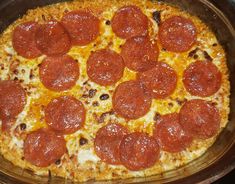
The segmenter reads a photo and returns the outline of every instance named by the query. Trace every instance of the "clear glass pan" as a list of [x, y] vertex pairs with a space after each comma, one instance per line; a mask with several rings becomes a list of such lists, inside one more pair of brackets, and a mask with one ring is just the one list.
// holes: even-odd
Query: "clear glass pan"
[[[160, 0], [169, 3], [173, 5], [178, 6], [199, 17], [210, 26], [215, 33], [218, 39], [223, 46], [227, 53], [228, 65], [230, 71], [231, 91], [231, 106], [230, 104], [231, 111], [228, 125], [220, 135], [215, 143], [203, 156], [183, 167], [167, 172], [163, 174], [150, 177], [114, 181], [98, 182], [91, 181], [86, 183], [134, 183], [138, 182], [143, 183], [157, 183], [155, 182], [164, 183], [168, 182], [179, 183], [196, 183], [200, 182], [205, 183], [210, 183], [216, 180], [235, 168], [235, 144], [234, 146], [235, 138], [235, 29], [235, 0]], [[70, 181], [65, 181], [64, 179], [56, 177], [42, 177], [34, 175], [33, 173], [15, 166], [0, 156], [0, 183], [48, 183], [52, 184], [57, 183], [73, 183]], [[2, 31], [10, 24], [29, 9], [63, 1], [64, 0], [0, 0], [0, 32]]]

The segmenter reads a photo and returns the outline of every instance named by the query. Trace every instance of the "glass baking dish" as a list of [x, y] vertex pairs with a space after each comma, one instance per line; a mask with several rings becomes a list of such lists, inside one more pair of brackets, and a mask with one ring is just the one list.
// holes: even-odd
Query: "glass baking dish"
[[[122, 180], [108, 181], [90, 181], [86, 183], [147, 183], [145, 182], [153, 183], [157, 182], [164, 183], [168, 182], [179, 183], [198, 183], [196, 182], [210, 183], [216, 180], [235, 168], [235, 144], [234, 146], [235, 138], [235, 29], [234, 31], [235, 23], [235, 4], [234, 0], [160, 0], [173, 5], [178, 6], [194, 15], [196, 15], [209, 25], [216, 35], [219, 41], [223, 46], [227, 54], [228, 65], [230, 73], [231, 91], [231, 101], [230, 108], [231, 112], [229, 118], [229, 122], [227, 126], [220, 135], [217, 140], [213, 145], [203, 156], [184, 166], [179, 168], [162, 174], [144, 178], [139, 178]], [[52, 184], [57, 183], [72, 183], [71, 181], [49, 175], [48, 177], [43, 177], [35, 175], [31, 171], [22, 169], [14, 165], [0, 156], [0, 183], [48, 183]], [[65, 0], [1, 0], [0, 5], [0, 33], [10, 24], [19, 17], [23, 15], [28, 10], [39, 6], [43, 6], [64, 1]]]

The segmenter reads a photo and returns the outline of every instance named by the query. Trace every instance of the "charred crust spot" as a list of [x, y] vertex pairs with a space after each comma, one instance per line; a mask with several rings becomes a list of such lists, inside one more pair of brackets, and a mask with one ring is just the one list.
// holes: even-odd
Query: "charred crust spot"
[[168, 50], [164, 48], [160, 49], [163, 51], [167, 51]]
[[206, 60], [211, 61], [213, 60], [211, 56], [206, 52], [208, 51], [203, 51], [204, 56]]
[[160, 113], [156, 112], [153, 119], [154, 121], [158, 121], [159, 120], [161, 116]]
[[219, 44], [215, 43], [211, 46], [215, 47]]
[[171, 102], [169, 102], [168, 105], [169, 107], [173, 107], [175, 105]]
[[195, 53], [196, 54], [199, 49], [197, 48], [189, 52], [188, 57], [194, 57]]
[[25, 123], [21, 123], [20, 126], [20, 130], [22, 130], [22, 131], [26, 129], [27, 127]]
[[161, 11], [154, 11], [152, 14], [152, 16], [155, 22], [158, 24], [161, 22]]
[[88, 140], [86, 139], [87, 138], [81, 137], [79, 141], [80, 146], [82, 146], [88, 143]]
[[1, 71], [2, 70], [4, 70], [4, 64], [0, 64]]
[[61, 163], [61, 160], [59, 159], [55, 161], [55, 164], [58, 165]]
[[96, 94], [97, 90], [95, 89], [90, 89], [89, 92], [89, 96], [88, 94], [89, 98], [93, 98]]
[[109, 95], [107, 94], [103, 94], [100, 96], [100, 100], [104, 101], [105, 100], [109, 99]]
[[98, 101], [94, 101], [92, 104], [92, 106], [96, 107], [100, 105], [99, 104]]
[[41, 65], [41, 64], [42, 63], [38, 64], [38, 67], [42, 66]]
[[15, 76], [13, 80], [16, 81], [20, 80], [16, 77]]
[[108, 25], [112, 24], [111, 23], [111, 21], [110, 20], [106, 20], [105, 24]]
[[26, 157], [21, 157], [21, 160], [24, 160], [25, 158]]

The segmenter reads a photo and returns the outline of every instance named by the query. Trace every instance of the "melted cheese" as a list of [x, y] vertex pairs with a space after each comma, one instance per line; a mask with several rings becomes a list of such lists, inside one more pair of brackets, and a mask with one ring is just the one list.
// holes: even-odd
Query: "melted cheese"
[[[9, 27], [0, 37], [0, 56], [4, 69], [0, 70], [0, 76], [2, 80], [13, 79], [17, 78], [21, 83], [27, 92], [27, 103], [23, 112], [18, 115], [16, 123], [11, 132], [11, 137], [0, 134], [0, 151], [4, 156], [15, 164], [32, 170], [39, 175], [46, 175], [48, 168], [53, 175], [65, 177], [78, 181], [85, 181], [91, 179], [103, 180], [106, 179], [125, 178], [143, 176], [148, 176], [161, 173], [181, 166], [201, 156], [212, 144], [215, 140], [216, 136], [210, 139], [204, 141], [200, 140], [195, 140], [191, 146], [184, 151], [176, 154], [161, 151], [160, 161], [156, 163], [154, 167], [141, 171], [135, 172], [127, 170], [125, 167], [110, 165], [100, 161], [94, 151], [93, 144], [94, 138], [98, 129], [110, 122], [116, 122], [127, 126], [130, 131], [142, 131], [152, 135], [155, 114], [159, 113], [163, 115], [174, 112], [179, 112], [183, 100], [188, 99], [188, 100], [197, 98], [189, 94], [185, 89], [182, 82], [182, 78], [183, 72], [189, 64], [195, 61], [195, 59], [188, 57], [189, 52], [197, 48], [201, 49], [197, 53], [199, 59], [205, 59], [202, 51], [206, 51], [213, 59], [213, 63], [219, 68], [223, 75], [223, 83], [221, 89], [214, 95], [203, 99], [215, 101], [222, 117], [221, 128], [226, 126], [229, 110], [229, 85], [225, 54], [214, 35], [207, 26], [196, 17], [190, 15], [176, 8], [161, 3], [137, 0], [119, 1], [99, 0], [97, 1], [76, 1], [69, 3], [61, 3], [29, 11], [23, 18], [18, 20]], [[136, 79], [136, 73], [126, 68], [123, 77], [114, 85], [106, 87], [97, 85], [95, 82], [90, 81], [86, 73], [86, 62], [91, 52], [108, 47], [120, 54], [121, 47], [126, 41], [119, 38], [112, 32], [111, 26], [104, 23], [108, 20], [111, 20], [114, 13], [119, 7], [129, 4], [135, 4], [140, 7], [150, 20], [149, 32], [152, 40], [157, 40], [158, 24], [152, 19], [152, 13], [157, 10], [161, 12], [161, 17], [162, 21], [173, 15], [181, 15], [190, 18], [195, 24], [198, 30], [197, 43], [190, 51], [181, 54], [164, 51], [159, 44], [160, 53], [159, 60], [167, 63], [176, 70], [178, 77], [177, 87], [174, 93], [169, 97], [163, 100], [153, 100], [150, 111], [144, 116], [136, 120], [131, 120], [127, 122], [125, 119], [115, 115], [106, 115], [103, 122], [99, 122], [101, 114], [112, 110], [112, 102], [111, 98], [116, 86], [125, 81]], [[43, 15], [47, 21], [51, 19], [50, 14], [56, 19], [60, 20], [65, 10], [73, 11], [79, 7], [92, 9], [101, 22], [100, 29], [100, 36], [93, 42], [85, 46], [75, 46], [69, 51], [68, 55], [79, 61], [80, 73], [80, 77], [75, 86], [71, 89], [60, 93], [51, 91], [45, 88], [40, 81], [38, 72], [38, 66], [46, 56], [44, 56], [31, 60], [26, 59], [18, 55], [12, 47], [11, 40], [12, 30], [19, 24], [26, 21], [37, 21], [43, 24]], [[58, 165], [53, 164], [46, 168], [38, 168], [21, 159], [23, 156], [23, 141], [26, 133], [36, 130], [43, 127], [47, 127], [44, 116], [44, 108], [52, 99], [64, 95], [71, 95], [82, 101], [87, 111], [86, 121], [84, 127], [80, 130], [70, 135], [65, 135], [66, 145], [69, 152], [62, 157], [62, 164]], [[16, 74], [10, 70], [10, 64], [16, 61], [20, 61]], [[90, 89], [96, 89], [97, 92], [93, 98], [83, 97], [88, 94]], [[16, 131], [20, 123], [24, 123], [28, 126], [25, 131]], [[88, 141], [87, 145], [80, 146], [79, 141], [80, 137], [85, 137]], [[109, 99], [103, 101], [99, 99], [102, 94], [109, 94]], [[17, 150], [16, 152], [10, 151], [13, 149]], [[98, 106], [92, 105], [96, 102]], [[216, 47], [212, 46], [216, 42]]]

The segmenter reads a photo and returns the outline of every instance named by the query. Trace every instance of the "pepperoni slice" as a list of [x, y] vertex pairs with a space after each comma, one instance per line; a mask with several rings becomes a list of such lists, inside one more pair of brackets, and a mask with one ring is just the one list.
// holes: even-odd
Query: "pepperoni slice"
[[121, 8], [115, 13], [115, 14], [112, 19], [111, 24], [113, 31], [117, 36], [121, 38], [126, 39], [137, 36], [146, 36], [148, 33], [148, 19], [146, 15], [136, 6], [125, 6]]
[[215, 136], [218, 131], [220, 127], [220, 115], [218, 109], [211, 103], [203, 100], [197, 99], [196, 100], [192, 100], [185, 103], [182, 107], [180, 111], [180, 123], [185, 131], [189, 133], [189, 135], [190, 135], [196, 138], [202, 139], [206, 139]]
[[172, 114], [168, 114], [160, 117], [155, 124], [154, 132], [154, 136], [158, 141], [160, 146], [164, 151], [171, 152], [173, 153], [182, 151], [191, 144], [192, 140], [192, 137], [190, 136], [184, 131], [179, 122], [179, 115], [178, 113], [174, 113]]
[[91, 13], [87, 11], [81, 10], [75, 10], [77, 11], [72, 11], [68, 13], [65, 14], [62, 19], [62, 23], [68, 32], [71, 38], [72, 44], [75, 45], [86, 45], [90, 43], [95, 40], [98, 36], [99, 35], [100, 23], [99, 19], [96, 17]]
[[147, 93], [144, 90], [138, 81], [128, 81], [123, 83], [122, 83], [117, 87], [115, 91], [112, 99], [113, 105], [114, 110], [121, 116], [128, 119], [137, 119], [145, 115], [149, 110], [151, 106], [151, 99]]
[[222, 80], [222, 76], [216, 65], [209, 61], [197, 61], [193, 63], [184, 71], [183, 80], [184, 85], [187, 91], [192, 95], [203, 97], [207, 97], [212, 95], [218, 91], [220, 89]]
[[47, 106], [45, 110], [45, 119], [48, 125], [54, 130], [60, 132], [58, 133], [68, 134], [73, 133], [80, 129], [84, 124], [86, 115], [86, 111], [83, 105], [80, 101], [75, 98], [71, 96], [62, 96], [52, 100]]
[[158, 99], [162, 99], [167, 97], [173, 93], [176, 87], [177, 83], [177, 75], [174, 69], [173, 69], [167, 64], [163, 62], [158, 62], [155, 67], [155, 68], [152, 69], [142, 73], [140, 73], [138, 77], [141, 83], [149, 90], [150, 90], [153, 97], [154, 98]]
[[19, 25], [14, 29], [13, 34], [12, 41], [13, 47], [18, 54], [28, 59], [33, 59], [40, 56], [41, 55], [41, 51], [37, 49], [36, 44], [35, 37], [36, 31], [39, 26], [36, 22], [26, 22], [24, 23]]
[[12, 120], [21, 112], [22, 112], [24, 107], [26, 103], [26, 94], [24, 90], [19, 83], [14, 81], [7, 80], [5, 81], [0, 81], [0, 118], [2, 121], [2, 129], [5, 130], [9, 129], [12, 124], [13, 124]]
[[35, 35], [36, 40], [36, 44], [38, 49], [44, 54], [49, 56], [62, 55], [66, 53], [70, 50], [71, 46], [70, 39], [68, 34], [62, 25], [58, 22], [53, 20], [46, 23], [47, 24], [40, 25], [36, 32], [36, 37]]
[[187, 51], [195, 44], [197, 36], [197, 33], [196, 28], [193, 22], [189, 19], [179, 16], [175, 16], [166, 20], [160, 25], [159, 30], [159, 36], [160, 44], [161, 42], [163, 48], [167, 49], [168, 51], [177, 52], [183, 52]]
[[64, 56], [56, 57], [49, 57], [45, 58], [40, 66], [39, 70], [39, 74], [41, 82], [42, 82], [45, 87], [51, 90], [58, 91], [62, 91], [67, 90], [73, 87], [76, 83], [79, 77], [79, 67], [75, 60], [69, 56], [65, 55]]
[[139, 72], [143, 72], [152, 68], [156, 65], [157, 58], [158, 60], [159, 51], [158, 47], [156, 43], [152, 43], [148, 37], [145, 37], [141, 36], [139, 37], [135, 37], [128, 39], [124, 45], [123, 44], [121, 54], [127, 67], [132, 70]]
[[61, 158], [67, 151], [66, 147], [66, 143], [63, 137], [57, 135], [53, 132], [48, 130], [43, 129], [39, 129], [39, 130], [33, 132], [27, 135], [27, 136], [24, 142], [24, 156], [27, 161], [36, 166], [42, 167], [46, 167], [50, 165]]
[[116, 164], [114, 165], [121, 164], [120, 159], [120, 151], [119, 149], [121, 141], [122, 140], [124, 136], [128, 134], [128, 129], [123, 126], [122, 125], [113, 123], [114, 124], [109, 124], [99, 129], [96, 135], [94, 143], [95, 147], [95, 151], [97, 155], [101, 158], [101, 160], [110, 164]]
[[127, 135], [122, 139], [120, 147], [120, 156], [122, 164], [127, 168], [134, 171], [140, 170], [148, 168], [152, 166], [156, 163], [160, 156], [160, 151], [159, 146], [157, 142], [153, 137], [149, 137], [147, 134], [143, 133], [136, 132]]
[[91, 54], [87, 62], [87, 73], [90, 79], [94, 82], [101, 85], [105, 86], [109, 85], [114, 84], [123, 76], [124, 66], [123, 60], [121, 56], [115, 52], [110, 50], [104, 49], [103, 50], [99, 50], [95, 52], [91, 53]]

